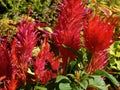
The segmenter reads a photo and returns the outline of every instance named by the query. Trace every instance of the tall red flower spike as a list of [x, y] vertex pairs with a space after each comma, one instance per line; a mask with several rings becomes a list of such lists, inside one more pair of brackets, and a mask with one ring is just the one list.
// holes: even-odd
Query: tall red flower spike
[[82, 0], [63, 0], [60, 7], [60, 12], [61, 10], [60, 14], [58, 18], [58, 23], [57, 21], [55, 29], [53, 33], [53, 38], [56, 45], [59, 49], [61, 57], [62, 55], [63, 61], [63, 65], [64, 67], [67, 63], [68, 56], [69, 58], [70, 56], [71, 60], [75, 58], [75, 55], [70, 51], [66, 49], [62, 46], [63, 44], [70, 47], [71, 48], [75, 49], [73, 50], [77, 50], [81, 47], [80, 38], [80, 32], [83, 28], [83, 23], [86, 19], [84, 18], [87, 18], [88, 14], [88, 11], [90, 10], [84, 9], [85, 3], [82, 3]]
[[112, 39], [113, 37], [113, 33], [114, 35], [113, 31], [114, 29], [114, 25], [110, 24], [107, 19], [104, 23], [102, 20], [101, 21], [99, 16], [95, 16], [93, 19], [88, 22], [88, 26], [89, 27], [85, 28], [84, 32], [85, 46], [90, 52], [94, 52], [103, 50], [109, 48], [109, 46], [113, 43], [113, 39]]
[[103, 70], [105, 66], [106, 65], [108, 60], [106, 59], [108, 59], [107, 54], [107, 52], [105, 51], [99, 51], [101, 52], [96, 52], [93, 54], [90, 62], [86, 72], [89, 74], [93, 74], [96, 70]]
[[[37, 79], [37, 80], [42, 82], [42, 84], [46, 84], [50, 79], [55, 78], [57, 74], [55, 73], [53, 73], [53, 71], [57, 71], [59, 68], [60, 63], [59, 62], [58, 58], [56, 58], [54, 57], [54, 53], [52, 52], [50, 52], [50, 47], [47, 41], [46, 42], [46, 38], [42, 44], [41, 50], [40, 51], [36, 59], [35, 64], [35, 75]], [[51, 69], [48, 69], [49, 68]]]
[[36, 45], [38, 39], [37, 36], [37, 30], [36, 23], [30, 19], [26, 18], [24, 18], [21, 22], [17, 24], [18, 31], [16, 36], [13, 41], [11, 47], [12, 48], [11, 51], [11, 55], [12, 61], [11, 61], [13, 69], [13, 72], [15, 72], [18, 79], [19, 79], [24, 82], [25, 82], [26, 78], [26, 75], [28, 68], [29, 63], [32, 62], [32, 51]]
[[[13, 69], [11, 63], [11, 59], [12, 61], [11, 57], [11, 53], [9, 49], [7, 44], [8, 40], [6, 39], [4, 39], [0, 38], [0, 82], [3, 82], [4, 83], [4, 87], [2, 88], [0, 88], [0, 90], [16, 90], [17, 86], [16, 84], [15, 86], [16, 81], [15, 83], [16, 80], [12, 80], [16, 78], [13, 78]], [[9, 82], [10, 85], [8, 85]]]
[[10, 57], [10, 54], [8, 53], [10, 53], [6, 45], [1, 43], [0, 44], [0, 77], [7, 77], [5, 78], [10, 79], [12, 71], [11, 73]]
[[21, 82], [21, 81], [24, 82], [25, 82], [26, 78], [26, 75], [28, 67], [28, 63], [26, 60], [25, 62], [23, 57], [23, 59], [23, 61], [21, 57], [18, 57], [19, 48], [17, 47], [19, 46], [18, 42], [16, 38], [14, 38], [14, 39], [11, 46], [12, 50], [11, 48], [11, 61], [12, 69], [12, 73], [14, 73], [17, 79]]
[[32, 51], [36, 45], [38, 39], [37, 36], [37, 28], [36, 25], [38, 24], [33, 21], [31, 20], [33, 19], [28, 19], [28, 17], [26, 18], [24, 18], [21, 22], [17, 24], [18, 32], [17, 33], [17, 37], [19, 45], [18, 47], [19, 49], [18, 56], [24, 60], [28, 62], [30, 62], [30, 60], [32, 56]]
[[103, 20], [99, 18], [101, 17], [99, 16], [95, 16], [94, 18], [88, 21], [88, 26], [89, 27], [85, 28], [84, 32], [85, 46], [88, 50], [89, 51], [92, 53], [92, 57], [87, 69], [87, 71], [89, 74], [93, 74], [98, 68], [99, 70], [103, 69], [107, 62], [107, 50], [113, 42], [113, 37], [114, 31], [113, 33], [114, 28], [114, 24], [113, 26], [109, 21], [109, 19], [101, 21]]

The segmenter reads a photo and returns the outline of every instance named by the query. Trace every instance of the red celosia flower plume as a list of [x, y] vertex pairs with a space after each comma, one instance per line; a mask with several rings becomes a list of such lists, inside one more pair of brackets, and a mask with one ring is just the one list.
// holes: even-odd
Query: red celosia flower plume
[[[16, 24], [16, 25], [18, 29], [18, 31], [11, 44], [11, 47], [10, 45], [8, 50], [7, 42], [8, 42], [6, 38], [6, 40], [2, 38], [0, 38], [0, 53], [1, 51], [0, 56], [1, 60], [0, 61], [0, 67], [1, 73], [0, 71], [0, 76], [1, 82], [2, 80], [5, 84], [5, 87], [9, 88], [7, 89], [10, 90], [14, 90], [21, 84], [25, 83], [26, 81], [26, 79], [27, 71], [29, 67], [32, 63], [32, 59], [33, 55], [32, 56], [32, 51], [36, 45], [36, 44], [38, 40], [37, 35], [38, 35], [37, 30], [38, 26], [39, 26], [42, 24], [32, 21], [32, 19], [26, 18], [24, 18], [20, 23]], [[57, 65], [56, 61], [54, 62], [52, 62], [48, 61], [50, 62], [52, 67], [53, 67], [53, 70], [57, 68], [55, 65], [55, 64]]]
[[92, 53], [92, 57], [87, 69], [87, 72], [90, 74], [94, 73], [98, 68], [100, 70], [103, 69], [107, 62], [107, 50], [113, 42], [113, 37], [114, 31], [113, 33], [114, 27], [114, 25], [110, 24], [109, 20], [104, 20], [103, 22], [101, 18], [100, 20], [100, 16], [95, 16], [94, 18], [88, 21], [88, 26], [89, 27], [85, 28], [84, 32], [84, 36], [85, 46], [88, 50], [89, 51]]
[[17, 86], [16, 82], [18, 81], [14, 79], [16, 78], [13, 78], [13, 70], [11, 62], [12, 61], [10, 49], [9, 49], [7, 44], [8, 40], [6, 39], [4, 39], [0, 38], [1, 42], [0, 40], [0, 82], [3, 82], [4, 83], [4, 87], [2, 88], [0, 88], [0, 90], [16, 90]]
[[93, 54], [90, 62], [86, 72], [90, 74], [92, 74], [97, 70], [103, 70], [105, 65], [107, 64], [107, 58], [108, 60], [107, 53], [106, 51], [99, 51], [101, 52], [96, 52]]
[[4, 44], [0, 44], [0, 77], [3, 77], [4, 76], [8, 79], [12, 78], [11, 77], [11, 71], [10, 58], [10, 54], [8, 53], [10, 53], [6, 45]]
[[26, 61], [24, 61], [24, 57], [22, 61], [22, 58], [18, 56], [19, 49], [18, 46], [19, 46], [18, 42], [16, 38], [14, 38], [14, 39], [11, 46], [12, 50], [11, 51], [11, 59], [12, 71], [16, 76], [16, 77], [20, 82], [22, 82], [20, 81], [25, 82], [26, 78], [26, 75], [28, 67], [28, 62]]
[[19, 46], [19, 52], [18, 52], [20, 57], [24, 60], [28, 62], [30, 62], [30, 60], [32, 56], [32, 51], [36, 44], [38, 39], [37, 36], [37, 28], [36, 25], [38, 24], [33, 21], [31, 20], [33, 19], [24, 18], [21, 22], [17, 24], [18, 32], [17, 33], [17, 37], [19, 45], [18, 48]]
[[68, 57], [70, 57], [72, 59], [76, 56], [70, 51], [66, 49], [62, 46], [63, 44], [70, 47], [71, 48], [75, 49], [73, 50], [77, 50], [81, 47], [80, 42], [80, 30], [83, 29], [82, 23], [83, 25], [84, 20], [86, 20], [87, 16], [88, 13], [86, 9], [84, 9], [85, 3], [82, 3], [82, 0], [63, 0], [62, 4], [61, 2], [60, 11], [61, 11], [60, 14], [58, 18], [58, 23], [57, 21], [56, 26], [53, 34], [53, 38], [55, 43], [59, 49], [60, 53], [61, 57], [62, 55], [63, 61], [63, 65], [65, 66], [67, 62]]
[[113, 38], [112, 40], [113, 36], [114, 25], [110, 24], [107, 20], [104, 22], [102, 20], [101, 21], [99, 16], [95, 16], [93, 19], [88, 22], [88, 26], [89, 27], [85, 28], [84, 32], [85, 46], [90, 52], [94, 52], [102, 50], [109, 48], [109, 47], [113, 42]]
[[13, 72], [15, 72], [18, 79], [19, 79], [24, 82], [25, 82], [26, 78], [26, 75], [28, 68], [29, 63], [32, 62], [32, 51], [36, 45], [38, 39], [37, 36], [37, 30], [36, 23], [30, 19], [26, 18], [24, 18], [21, 22], [17, 24], [18, 31], [16, 36], [13, 41], [11, 47], [11, 55], [12, 61], [11, 61], [13, 69]]
[[50, 52], [50, 47], [48, 43], [48, 41], [47, 43], [45, 39], [44, 42], [43, 41], [41, 49], [36, 59], [35, 64], [35, 75], [37, 79], [37, 80], [42, 82], [42, 84], [46, 84], [51, 78], [55, 78], [56, 77], [56, 73], [53, 73], [53, 71], [57, 71], [59, 68], [60, 62], [59, 64], [58, 58], [56, 58], [54, 57], [54, 53], [52, 52]]

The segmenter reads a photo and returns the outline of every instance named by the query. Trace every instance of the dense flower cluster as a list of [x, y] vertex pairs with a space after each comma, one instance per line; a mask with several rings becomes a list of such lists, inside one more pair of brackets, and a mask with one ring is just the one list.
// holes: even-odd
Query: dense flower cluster
[[113, 42], [113, 38], [112, 40], [114, 33], [113, 34], [114, 26], [115, 25], [110, 24], [110, 21], [109, 23], [107, 19], [105, 22], [101, 20], [100, 21], [100, 16], [96, 16], [91, 20], [89, 20], [88, 25], [88, 26], [89, 27], [85, 28], [84, 33], [85, 43], [85, 47], [91, 52], [99, 51], [109, 48], [109, 47]]
[[60, 11], [61, 11], [57, 21], [55, 29], [53, 33], [53, 38], [55, 43], [59, 49], [61, 57], [63, 58], [63, 63], [64, 67], [69, 61], [67, 61], [68, 57], [70, 57], [70, 61], [71, 60], [75, 58], [75, 55], [71, 52], [63, 47], [63, 44], [75, 50], [77, 50], [81, 47], [80, 38], [80, 32], [83, 28], [83, 24], [86, 19], [88, 14], [89, 14], [88, 11], [90, 10], [85, 9], [85, 3], [82, 3], [82, 0], [63, 0], [62, 4], [61, 2]]
[[94, 18], [88, 21], [88, 28], [87, 26], [84, 30], [84, 34], [85, 46], [88, 50], [88, 51], [92, 53], [92, 57], [90, 62], [90, 66], [89, 64], [87, 72], [92, 73], [93, 73], [97, 70], [99, 69], [99, 70], [103, 69], [105, 65], [107, 62], [107, 50], [113, 42], [114, 29], [114, 25], [112, 25], [109, 21], [109, 19], [105, 20], [102, 21], [100, 18], [100, 16], [96, 16], [98, 15], [94, 16]]
[[[96, 80], [97, 75], [92, 77], [91, 73], [92, 74], [97, 70], [103, 70], [108, 60], [108, 49], [110, 46], [114, 41], [113, 38], [115, 25], [114, 27], [113, 22], [109, 21], [111, 19], [103, 19], [99, 18], [102, 16], [95, 15], [94, 17], [90, 17], [88, 16], [92, 15], [91, 9], [85, 7], [86, 3], [87, 0], [83, 1], [84, 0], [63, 0], [61, 1], [59, 9], [60, 9], [60, 13], [58, 17], [58, 21], [57, 21], [52, 33], [46, 30], [45, 31], [43, 27], [41, 27], [42, 23], [36, 22], [30, 18], [26, 17], [18, 23], [14, 26], [16, 26], [18, 30], [11, 42], [6, 38], [5, 39], [1, 38], [0, 39], [0, 81], [2, 84], [0, 83], [0, 90], [14, 90], [18, 89], [21, 85], [27, 85], [27, 83], [31, 83], [40, 85], [40, 89], [41, 89], [41, 85], [47, 85], [50, 80], [54, 80], [51, 82], [56, 84], [52, 86], [56, 86], [58, 90], [58, 86], [60, 89], [61, 87], [65, 82], [67, 88], [71, 89], [75, 85], [81, 90], [81, 86], [84, 90], [84, 88], [88, 90], [93, 90], [93, 88], [87, 88], [89, 87], [89, 83], [91, 80], [93, 85], [94, 79]], [[86, 59], [88, 58], [86, 54], [84, 55], [83, 53], [88, 53], [84, 51], [86, 50], [91, 53], [90, 56], [91, 56], [90, 60], [88, 60], [88, 65], [86, 62], [87, 60], [84, 63], [84, 58]], [[34, 52], [35, 48], [39, 48], [41, 50], [38, 50], [37, 54], [33, 55], [33, 50]], [[68, 71], [69, 73], [66, 77], [62, 76], [58, 77], [55, 82], [55, 78], [59, 75], [66, 75], [67, 73]], [[82, 80], [81, 78], [85, 73], [85, 76]], [[81, 47], [85, 48], [83, 52], [81, 48]], [[85, 85], [81, 84], [81, 82], [87, 84]], [[57, 46], [57, 51], [53, 50], [54, 48], [55, 50]], [[70, 62], [75, 59], [75, 62]], [[64, 83], [58, 84], [63, 81]], [[85, 82], [81, 81], [85, 79]], [[76, 58], [77, 54], [79, 56]], [[74, 75], [71, 75], [71, 71], [72, 73]], [[105, 85], [101, 82], [103, 86]], [[71, 85], [71, 81], [73, 85]], [[54, 45], [55, 47], [51, 46]], [[70, 67], [70, 69], [67, 68]], [[56, 90], [55, 87], [54, 90]], [[83, 41], [82, 43], [80, 42]], [[100, 79], [101, 81], [101, 76]]]
[[[6, 42], [2, 41], [1, 40], [2, 43], [0, 45], [0, 59], [1, 57], [0, 62], [0, 69], [1, 73], [0, 71], [0, 77], [5, 76], [8, 78], [12, 77], [11, 76], [11, 74], [10, 70], [11, 72], [10, 63], [10, 57], [9, 53], [10, 53], [8, 50]], [[5, 39], [5, 41], [6, 41], [6, 40]]]
[[25, 81], [26, 79], [26, 74], [28, 69], [28, 65], [31, 61], [32, 63], [32, 51], [36, 45], [38, 39], [37, 38], [37, 30], [35, 26], [36, 23], [31, 20], [30, 20], [26, 18], [24, 18], [21, 22], [17, 24], [17, 26], [18, 30], [17, 35], [14, 39], [11, 46], [12, 47], [11, 52], [12, 56], [11, 54], [12, 58], [12, 66], [15, 71], [13, 72], [17, 72], [18, 78], [19, 76], [21, 80]]
[[[1, 41], [0, 46], [0, 53], [1, 51], [0, 55], [0, 59], [1, 57], [0, 62], [0, 72], [1, 70], [0, 75], [0, 82], [3, 81], [4, 81], [6, 88], [2, 89], [1, 87], [2, 90], [7, 90], [5, 89], [11, 90], [15, 90], [17, 86], [17, 80], [15, 80], [14, 76], [16, 75], [13, 73], [12, 72], [11, 57], [10, 49], [8, 48], [7, 39], [2, 38], [4, 39], [0, 38], [2, 39], [0, 41]], [[12, 88], [14, 89], [9, 89]]]
[[[22, 84], [26, 83], [26, 78], [28, 74], [28, 68], [33, 67], [35, 67], [35, 76], [37, 81], [41, 81], [44, 84], [48, 82], [51, 78], [55, 78], [57, 74], [56, 75], [58, 68], [59, 70], [59, 63], [58, 58], [55, 58], [53, 52], [50, 52], [50, 48], [49, 44], [45, 41], [44, 42], [42, 45], [42, 47], [35, 61], [35, 64], [34, 64], [32, 51], [36, 45], [38, 38], [37, 29], [40, 24], [37, 23], [28, 18], [24, 18], [20, 23], [16, 24], [18, 31], [15, 37], [14, 37], [10, 47], [8, 47], [7, 42], [8, 42], [7, 39], [2, 39], [1, 37], [0, 50], [0, 59], [1, 57], [0, 64], [0, 71], [4, 71], [5, 72], [0, 72], [0, 81], [4, 80], [5, 86], [4, 84], [5, 88], [3, 90], [5, 89], [10, 90], [16, 90], [17, 86], [18, 88], [20, 84]], [[50, 63], [52, 70], [45, 70], [48, 63]], [[54, 73], [51, 72], [55, 71], [54, 72]]]
[[47, 41], [46, 42], [46, 38], [42, 44], [41, 49], [37, 57], [34, 65], [35, 69], [35, 74], [37, 78], [37, 80], [43, 82], [41, 83], [46, 84], [51, 78], [55, 78], [57, 74], [53, 72], [55, 72], [58, 71], [60, 63], [59, 64], [59, 59], [54, 57], [54, 53], [52, 52], [50, 52], [50, 47]]
[[[37, 24], [36, 23], [31, 20], [33, 19], [30, 19], [24, 18], [21, 22], [17, 24], [18, 31], [17, 34], [18, 47], [16, 47], [20, 50], [19, 51], [17, 56], [21, 56], [19, 57], [23, 59], [23, 61], [31, 62], [30, 61], [32, 60], [30, 60], [32, 56], [32, 51], [33, 49], [36, 45], [38, 39], [37, 36]], [[20, 51], [21, 49], [21, 53]]]

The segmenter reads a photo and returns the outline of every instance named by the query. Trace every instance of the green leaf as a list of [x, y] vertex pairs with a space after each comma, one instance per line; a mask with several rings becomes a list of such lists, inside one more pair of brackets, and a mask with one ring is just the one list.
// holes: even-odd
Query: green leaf
[[45, 30], [49, 31], [51, 34], [53, 32], [51, 28], [49, 27], [45, 27]]
[[62, 90], [72, 90], [71, 85], [70, 87], [70, 83], [60, 83], [59, 85], [59, 89]]
[[75, 87], [71, 89], [73, 90], [85, 90], [87, 89], [83, 89], [83, 88], [79, 86], [80, 87]]
[[66, 80], [69, 81], [69, 78], [65, 76], [57, 76], [56, 81], [56, 83], [58, 83], [62, 80]]
[[1, 5], [7, 8], [7, 7], [6, 3], [2, 0], [0, 0]]
[[116, 62], [117, 66], [117, 69], [120, 70], [120, 61], [116, 61], [117, 63]]
[[93, 75], [88, 79], [89, 85], [88, 83], [88, 87], [98, 88], [100, 90], [108, 90], [104, 81], [100, 76], [93, 76]]
[[72, 61], [70, 67], [70, 71], [71, 71], [75, 68], [77, 61], [73, 60], [75, 61]]
[[86, 90], [88, 86], [88, 84], [87, 80], [83, 80], [80, 84], [80, 87], [84, 90]]
[[71, 74], [67, 74], [67, 76], [73, 79], [76, 79], [75, 75]]
[[77, 59], [77, 63], [80, 62], [81, 59], [82, 64], [83, 62], [82, 63], [83, 59], [83, 55], [82, 52], [79, 52], [70, 47], [65, 45], [66, 44], [62, 44], [63, 47], [70, 51], [74, 54], [80, 59], [78, 61]]
[[120, 84], [119, 83], [114, 76], [110, 74], [105, 71], [100, 70], [96, 70], [95, 74], [97, 75], [101, 75], [104, 76], [110, 80], [111, 80], [111, 81], [114, 85], [119, 86]]
[[33, 51], [32, 49], [33, 56], [37, 56], [40, 51], [40, 48], [38, 47], [34, 47]]
[[70, 51], [74, 54], [78, 56], [78, 57], [82, 57], [81, 56], [77, 51], [70, 47], [65, 45], [66, 44], [62, 44], [62, 46]]
[[35, 86], [35, 90], [47, 90], [47, 88], [38, 86]]
[[29, 67], [27, 73], [32, 74], [30, 75], [35, 75], [35, 73], [31, 71], [31, 69]]

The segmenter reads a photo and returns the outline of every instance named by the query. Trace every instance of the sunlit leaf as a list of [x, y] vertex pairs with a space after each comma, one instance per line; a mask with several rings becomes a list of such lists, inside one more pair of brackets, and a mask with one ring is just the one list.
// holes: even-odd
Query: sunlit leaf
[[119, 86], [120, 84], [119, 83], [114, 76], [110, 74], [105, 71], [100, 70], [96, 70], [95, 74], [97, 75], [101, 75], [104, 76], [110, 80], [114, 85]]
[[59, 86], [60, 90], [72, 90], [71, 85], [70, 87], [70, 83], [60, 83]]
[[89, 78], [88, 83], [89, 81], [88, 87], [98, 88], [100, 90], [108, 90], [104, 81], [100, 76], [92, 76], [92, 78]]
[[56, 81], [56, 83], [58, 83], [62, 80], [70, 81], [69, 80], [69, 78], [65, 76], [57, 76]]

